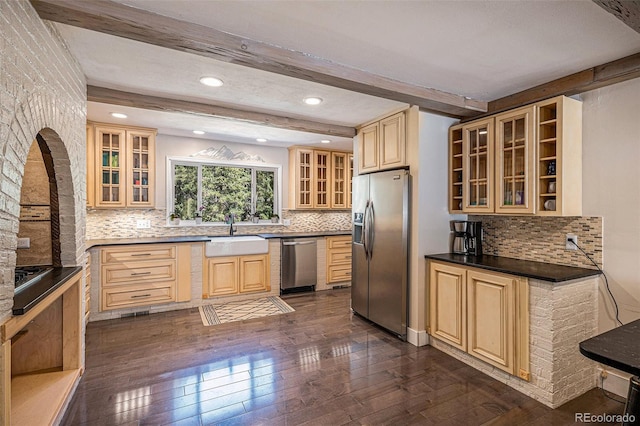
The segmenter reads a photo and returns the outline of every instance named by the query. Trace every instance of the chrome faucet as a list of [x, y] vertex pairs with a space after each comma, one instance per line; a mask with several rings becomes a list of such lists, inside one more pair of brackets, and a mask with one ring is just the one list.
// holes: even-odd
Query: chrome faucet
[[237, 229], [233, 227], [234, 221], [234, 215], [235, 214], [231, 213], [229, 215], [229, 221], [230, 225], [229, 234], [231, 236], [233, 236], [236, 231], [237, 233]]

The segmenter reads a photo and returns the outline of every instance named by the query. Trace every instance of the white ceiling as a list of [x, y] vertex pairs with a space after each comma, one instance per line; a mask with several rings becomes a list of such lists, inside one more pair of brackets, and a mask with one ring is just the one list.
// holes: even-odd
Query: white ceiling
[[[401, 81], [486, 101], [493, 100], [587, 68], [640, 52], [640, 35], [590, 0], [564, 1], [344, 1], [115, 0], [125, 4], [319, 57]], [[55, 24], [87, 76], [88, 84], [144, 94], [223, 105], [328, 123], [356, 126], [404, 105], [400, 103], [234, 65], [210, 59], [64, 25]], [[264, 137], [277, 146], [318, 143], [323, 136], [246, 124], [235, 121], [117, 107], [128, 112], [127, 123], [158, 128], [160, 133], [196, 137], [190, 131], [198, 128], [208, 133], [201, 138], [251, 143], [258, 137]], [[89, 102], [88, 119], [115, 122], [107, 115], [116, 107]], [[226, 84], [220, 88], [207, 88], [196, 81], [203, 75], [218, 75]], [[326, 101], [315, 107], [303, 105], [302, 98], [311, 95], [320, 96]], [[350, 139], [332, 137], [332, 147], [350, 147]]]

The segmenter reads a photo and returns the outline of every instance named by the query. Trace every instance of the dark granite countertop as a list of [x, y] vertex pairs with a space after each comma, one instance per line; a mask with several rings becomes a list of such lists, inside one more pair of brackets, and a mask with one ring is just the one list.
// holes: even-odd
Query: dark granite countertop
[[55, 267], [48, 273], [44, 275], [37, 281], [29, 285], [14, 296], [13, 315], [22, 315], [32, 308], [36, 305], [51, 293], [62, 285], [83, 268], [80, 267]]
[[[229, 235], [216, 235], [212, 236], [200, 235], [192, 236], [176, 236], [158, 237], [136, 238], [122, 238], [104, 239], [86, 240], [86, 249], [101, 246], [136, 244], [180, 243], [199, 242], [205, 242], [216, 237], [225, 237]], [[283, 238], [312, 237], [318, 237], [342, 235], [351, 235], [352, 230], [342, 230], [340, 231], [326, 231], [275, 233], [241, 234], [236, 234], [236, 236], [249, 235], [257, 235], [266, 239]]]
[[262, 237], [267, 239], [280, 238], [293, 238], [316, 237], [334, 236], [349, 235], [353, 234], [351, 230], [342, 230], [340, 231], [326, 231], [304, 232], [275, 233], [266, 234], [268, 233], [260, 234], [256, 234]]
[[87, 249], [98, 246], [120, 245], [135, 244], [146, 244], [169, 243], [203, 242], [208, 241], [213, 237], [210, 236], [197, 235], [195, 236], [177, 236], [157, 237], [135, 238], [121, 238], [105, 239], [87, 240], [85, 243]]
[[479, 256], [467, 256], [458, 254], [446, 253], [441, 254], [427, 255], [424, 258], [442, 261], [494, 271], [514, 275], [558, 283], [571, 280], [600, 275], [598, 270], [592, 269], [560, 265], [542, 262], [522, 260], [511, 258], [487, 255]]
[[618, 369], [636, 376], [640, 376], [640, 319], [616, 328], [579, 343], [580, 352], [587, 357], [601, 363]]

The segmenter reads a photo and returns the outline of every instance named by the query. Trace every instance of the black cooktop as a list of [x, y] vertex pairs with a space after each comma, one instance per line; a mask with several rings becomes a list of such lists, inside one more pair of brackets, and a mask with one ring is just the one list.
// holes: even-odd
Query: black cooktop
[[20, 292], [30, 285], [36, 282], [40, 279], [45, 275], [52, 271], [53, 268], [50, 266], [17, 266], [15, 269], [15, 294]]

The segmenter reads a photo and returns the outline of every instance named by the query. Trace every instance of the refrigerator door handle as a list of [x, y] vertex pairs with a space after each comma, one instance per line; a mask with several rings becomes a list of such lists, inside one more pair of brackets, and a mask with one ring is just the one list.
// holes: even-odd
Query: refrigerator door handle
[[369, 231], [369, 239], [368, 237], [369, 245], [369, 258], [371, 259], [373, 255], [373, 250], [375, 235], [375, 214], [373, 202], [372, 200], [369, 207], [369, 213], [370, 219], [367, 228], [368, 233]]
[[365, 259], [369, 261], [369, 256], [367, 242], [368, 222], [368, 218], [369, 200], [367, 200], [363, 219], [362, 240], [364, 250], [365, 254]]

